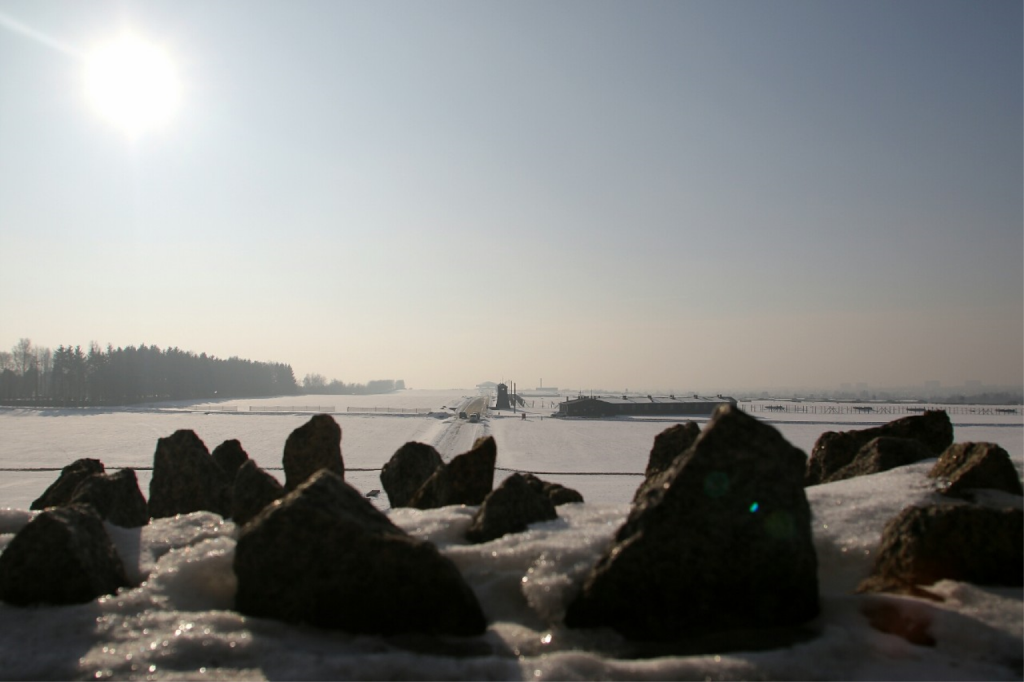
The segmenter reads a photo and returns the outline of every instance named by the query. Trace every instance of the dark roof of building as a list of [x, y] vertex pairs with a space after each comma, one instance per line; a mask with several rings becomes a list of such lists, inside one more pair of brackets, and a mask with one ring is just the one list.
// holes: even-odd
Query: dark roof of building
[[570, 401], [582, 400], [592, 400], [615, 405], [634, 404], [648, 404], [652, 403], [671, 404], [714, 403], [726, 402], [732, 399], [725, 397], [677, 396], [584, 396], [576, 399], [570, 398]]

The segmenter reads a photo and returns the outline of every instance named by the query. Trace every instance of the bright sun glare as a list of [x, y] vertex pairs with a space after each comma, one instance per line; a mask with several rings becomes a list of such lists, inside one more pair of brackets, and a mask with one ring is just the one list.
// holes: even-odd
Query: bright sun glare
[[125, 35], [100, 46], [88, 55], [86, 65], [86, 93], [92, 107], [105, 119], [132, 137], [166, 126], [174, 116], [180, 104], [181, 88], [174, 64], [166, 52], [155, 44], [130, 35]]

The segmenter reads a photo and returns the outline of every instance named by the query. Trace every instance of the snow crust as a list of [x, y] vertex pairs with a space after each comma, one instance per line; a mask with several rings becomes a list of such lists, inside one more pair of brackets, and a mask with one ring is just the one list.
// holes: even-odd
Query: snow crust
[[[933, 460], [871, 476], [808, 488], [823, 607], [808, 639], [773, 650], [732, 650], [696, 655], [667, 648], [642, 654], [610, 631], [572, 631], [560, 624], [567, 605], [627, 514], [632, 495], [642, 472], [654, 435], [674, 422], [553, 420], [536, 410], [526, 420], [491, 417], [476, 427], [498, 439], [498, 466], [505, 470], [614, 472], [612, 476], [579, 475], [543, 476], [580, 489], [588, 502], [558, 507], [559, 519], [534, 525], [526, 532], [470, 546], [462, 537], [475, 509], [462, 506], [426, 511], [407, 509], [386, 510], [392, 520], [409, 533], [432, 542], [458, 566], [477, 595], [491, 626], [479, 638], [369, 637], [251, 618], [232, 611], [236, 584], [232, 568], [237, 528], [213, 513], [198, 513], [158, 520], [139, 530], [106, 526], [136, 587], [78, 606], [18, 608], [0, 604], [0, 677], [7, 679], [73, 678], [232, 679], [689, 679], [1022, 679], [1023, 590], [942, 581], [929, 589], [945, 598], [942, 604], [908, 597], [851, 594], [870, 568], [885, 523], [908, 504], [944, 502], [925, 475]], [[24, 459], [60, 467], [80, 456], [98, 456], [111, 468], [151, 460], [156, 438], [179, 428], [196, 428], [211, 449], [224, 438], [237, 438], [261, 465], [278, 466], [286, 434], [309, 415], [228, 416], [153, 412], [52, 416], [0, 413], [3, 467]], [[340, 416], [346, 462], [379, 466], [411, 434], [443, 442], [446, 420], [429, 417]], [[895, 609], [902, 618], [925, 624], [936, 646], [919, 646], [871, 627], [865, 611], [880, 606]], [[1024, 470], [1021, 423], [956, 427], [956, 440], [990, 440], [1006, 447], [1019, 471]], [[57, 475], [49, 471], [42, 477], [6, 478], [0, 490], [0, 506], [36, 497]], [[33, 516], [22, 503], [0, 510], [0, 551]], [[805, 451], [810, 433], [850, 427], [825, 421], [777, 427]], [[362, 490], [381, 488], [377, 472], [348, 473], [347, 479]], [[987, 504], [1020, 506], [1019, 497], [994, 495], [984, 498]], [[136, 441], [146, 423], [145, 448], [117, 450]], [[14, 455], [8, 435], [30, 451]], [[45, 431], [44, 447], [34, 438]], [[380, 436], [388, 445], [371, 446]]]

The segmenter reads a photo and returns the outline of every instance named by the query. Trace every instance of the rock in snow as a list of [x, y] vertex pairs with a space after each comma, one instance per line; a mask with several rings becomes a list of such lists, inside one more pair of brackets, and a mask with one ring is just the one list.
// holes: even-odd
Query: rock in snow
[[806, 455], [783, 438], [778, 431], [732, 406], [720, 406], [698, 439], [664, 473], [664, 484], [645, 491], [616, 535], [615, 541], [587, 578], [578, 597], [569, 606], [565, 620], [570, 627], [610, 627], [630, 639], [663, 640], [725, 631], [798, 625], [816, 617], [819, 611], [816, 554], [812, 543], [810, 510], [803, 486]]
[[307, 423], [293, 431], [286, 440], [283, 457], [283, 465], [286, 479], [285, 486], [288, 491], [293, 490], [319, 470], [326, 469], [335, 473], [343, 479], [345, 474], [341, 448], [342, 431], [334, 418], [326, 414], [319, 414], [311, 418]]
[[850, 463], [838, 470], [826, 476], [822, 483], [828, 483], [881, 472], [936, 456], [924, 444], [917, 440], [908, 438], [899, 438], [882, 436], [872, 439], [859, 449]]
[[674, 462], [677, 457], [690, 447], [700, 434], [700, 427], [694, 421], [688, 421], [668, 428], [656, 436], [651, 450], [649, 454], [648, 462], [645, 472], [645, 477], [649, 478], [667, 469]]
[[455, 504], [480, 505], [493, 488], [493, 480], [497, 451], [494, 437], [478, 438], [471, 450], [455, 457], [446, 465], [436, 470], [412, 497], [408, 506], [420, 509], [432, 509]]
[[41, 496], [32, 502], [30, 506], [30, 510], [39, 510], [47, 508], [66, 505], [70, 500], [78, 484], [88, 477], [94, 474], [102, 474], [105, 470], [104, 466], [100, 460], [86, 458], [77, 460], [63, 468], [57, 480], [47, 488]]
[[0, 556], [0, 600], [15, 605], [84, 603], [128, 585], [123, 564], [113, 545], [99, 516], [90, 505], [73, 505], [45, 510], [26, 525], [14, 538]]
[[237, 608], [242, 613], [358, 633], [390, 635], [404, 633], [475, 635], [483, 633], [487, 625], [477, 599], [454, 564], [429, 543], [409, 536], [332, 471], [320, 471], [272, 507], [267, 508], [242, 530], [235, 550], [234, 569], [238, 579]]
[[951, 579], [983, 585], [1019, 586], [1024, 584], [1024, 513], [1019, 509], [995, 509], [973, 505], [958, 504], [953, 506], [908, 507], [886, 525], [871, 576], [858, 587], [859, 592], [896, 592], [923, 596], [916, 585], [930, 585], [941, 579]]
[[97, 459], [80, 459], [63, 468], [59, 477], [32, 505], [31, 509], [40, 509], [66, 506], [72, 504], [90, 504], [97, 512], [101, 519], [126, 528], [145, 526], [149, 521], [148, 505], [139, 487], [134, 469], [123, 469], [115, 474], [106, 474], [104, 465]]
[[534, 475], [529, 473], [520, 473], [519, 475], [536, 491], [548, 498], [555, 507], [565, 504], [583, 502], [583, 497], [578, 491], [565, 487], [560, 484], [545, 481]]
[[152, 518], [161, 518], [198, 511], [211, 511], [226, 517], [229, 513], [226, 501], [227, 478], [223, 471], [210, 454], [202, 440], [192, 430], [178, 430], [172, 436], [159, 439], [154, 457], [153, 473], [150, 485], [149, 511]]
[[852, 462], [861, 448], [874, 438], [884, 436], [919, 440], [936, 457], [953, 442], [953, 427], [946, 412], [941, 410], [929, 410], [920, 415], [904, 417], [874, 428], [839, 432], [830, 431], [822, 434], [813, 447], [807, 466], [805, 485], [814, 485], [822, 483], [835, 473]]
[[481, 543], [496, 539], [507, 534], [525, 531], [529, 524], [556, 519], [557, 515], [554, 505], [543, 489], [543, 481], [532, 476], [517, 473], [506, 478], [499, 487], [491, 492], [477, 511], [466, 534], [467, 539], [474, 543]]
[[150, 520], [147, 502], [139, 487], [135, 470], [128, 468], [113, 474], [94, 474], [85, 479], [77, 486], [70, 502], [72, 504], [91, 504], [101, 518], [115, 525], [127, 528], [146, 526]]
[[432, 445], [416, 442], [408, 442], [399, 448], [381, 470], [380, 479], [392, 508], [406, 507], [413, 496], [435, 471], [443, 466], [443, 459]]
[[[542, 490], [556, 507], [566, 504], [577, 503], [584, 503], [583, 495], [575, 489], [569, 488], [557, 483], [544, 481], [542, 484]], [[528, 477], [532, 476], [527, 474]]]
[[232, 494], [231, 516], [235, 523], [240, 527], [256, 516], [269, 504], [284, 496], [286, 491], [276, 478], [262, 469], [253, 460], [248, 460], [240, 468], [235, 478]]
[[213, 458], [221, 468], [229, 481], [233, 481], [241, 466], [250, 459], [248, 455], [241, 445], [240, 441], [236, 439], [231, 439], [225, 441], [216, 447], [211, 454]]
[[677, 424], [664, 430], [655, 437], [654, 443], [649, 455], [648, 462], [645, 472], [645, 479], [635, 492], [633, 500], [635, 502], [642, 497], [645, 491], [650, 487], [661, 484], [659, 476], [670, 467], [677, 457], [687, 450], [700, 435], [700, 427], [694, 422], [688, 421], [683, 424]]
[[941, 455], [935, 465], [929, 473], [930, 477], [940, 479], [943, 493], [956, 497], [963, 497], [969, 489], [993, 489], [1020, 496], [1024, 494], [1017, 472], [1006, 451], [998, 445], [990, 443], [959, 443], [951, 446]]

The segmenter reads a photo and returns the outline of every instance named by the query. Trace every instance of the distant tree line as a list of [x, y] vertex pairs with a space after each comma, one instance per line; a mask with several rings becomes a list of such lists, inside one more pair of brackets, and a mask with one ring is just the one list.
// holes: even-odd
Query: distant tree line
[[292, 368], [288, 364], [256, 362], [236, 357], [223, 359], [173, 348], [162, 350], [156, 346], [100, 347], [93, 342], [86, 352], [79, 346], [61, 346], [55, 351], [33, 345], [30, 339], [23, 338], [8, 352], [0, 351], [0, 401], [10, 404], [19, 403], [74, 405], [111, 405], [164, 400], [263, 397], [300, 393]]
[[405, 389], [405, 380], [371, 380], [367, 384], [347, 383], [335, 379], [328, 382], [325, 376], [320, 374], [307, 374], [302, 380], [302, 393], [309, 394], [355, 395], [382, 394]]

